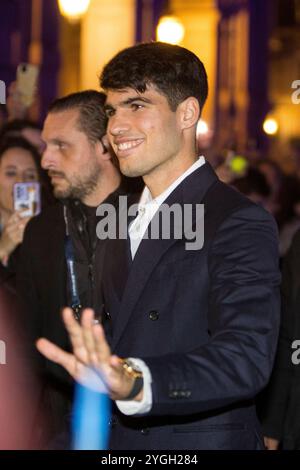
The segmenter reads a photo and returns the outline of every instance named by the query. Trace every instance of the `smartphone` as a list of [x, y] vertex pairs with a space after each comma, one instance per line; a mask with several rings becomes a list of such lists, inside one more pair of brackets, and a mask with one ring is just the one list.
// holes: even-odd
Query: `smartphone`
[[40, 212], [41, 208], [41, 196], [40, 183], [36, 182], [31, 182], [27, 183], [16, 183], [14, 186], [14, 192], [13, 190], [14, 198], [14, 211], [22, 211], [22, 217], [28, 217], [36, 215]]
[[39, 68], [37, 65], [26, 63], [22, 63], [18, 65], [17, 70], [16, 82], [17, 84], [17, 90], [20, 94], [20, 98], [25, 107], [29, 107], [33, 102], [37, 86], [37, 82], [39, 73]]

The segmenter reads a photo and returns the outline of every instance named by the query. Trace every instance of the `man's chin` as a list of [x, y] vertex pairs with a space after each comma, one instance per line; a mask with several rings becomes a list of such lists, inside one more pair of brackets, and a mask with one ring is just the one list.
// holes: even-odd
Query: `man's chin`
[[144, 172], [142, 169], [135, 168], [127, 166], [120, 166], [120, 170], [122, 174], [128, 177], [139, 177], [143, 176]]
[[53, 191], [55, 198], [60, 199], [64, 199], [69, 198], [70, 194], [70, 190], [68, 189], [62, 190], [64, 189], [58, 188], [54, 188]]

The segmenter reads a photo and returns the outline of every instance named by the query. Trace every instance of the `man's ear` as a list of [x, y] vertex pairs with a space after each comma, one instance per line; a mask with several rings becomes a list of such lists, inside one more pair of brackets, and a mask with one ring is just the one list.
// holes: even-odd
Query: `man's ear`
[[184, 129], [190, 128], [196, 125], [198, 121], [200, 114], [200, 108], [198, 100], [194, 97], [190, 97], [188, 98], [178, 105], [178, 109], [180, 117], [181, 128]]
[[110, 149], [110, 145], [106, 134], [101, 139], [101, 141], [98, 141], [96, 144], [97, 152], [99, 156], [102, 161], [110, 160], [111, 159], [111, 155], [109, 151]]
[[110, 143], [109, 145], [109, 141], [106, 133], [102, 138], [101, 140], [106, 150], [107, 148], [108, 150]]

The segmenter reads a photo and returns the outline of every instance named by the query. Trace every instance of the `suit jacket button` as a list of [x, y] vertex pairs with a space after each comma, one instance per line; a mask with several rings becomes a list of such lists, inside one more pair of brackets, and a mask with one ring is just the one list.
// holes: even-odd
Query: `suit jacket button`
[[149, 316], [149, 318], [153, 321], [154, 321], [158, 320], [159, 316], [159, 313], [157, 311], [153, 310], [154, 311], [150, 311]]
[[150, 431], [148, 428], [143, 428], [142, 430], [141, 428], [141, 433], [144, 435], [148, 435]]

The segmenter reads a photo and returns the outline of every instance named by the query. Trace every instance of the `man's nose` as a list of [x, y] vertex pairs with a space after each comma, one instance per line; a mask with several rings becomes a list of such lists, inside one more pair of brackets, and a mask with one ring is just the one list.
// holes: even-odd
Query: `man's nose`
[[120, 135], [125, 133], [129, 130], [131, 126], [129, 120], [123, 113], [119, 112], [117, 115], [117, 113], [113, 116], [109, 118], [107, 130], [108, 134], [110, 134], [113, 136]]
[[50, 169], [54, 164], [55, 166], [55, 161], [56, 161], [54, 153], [48, 148], [46, 147], [42, 154], [41, 163], [42, 168], [46, 170]]

